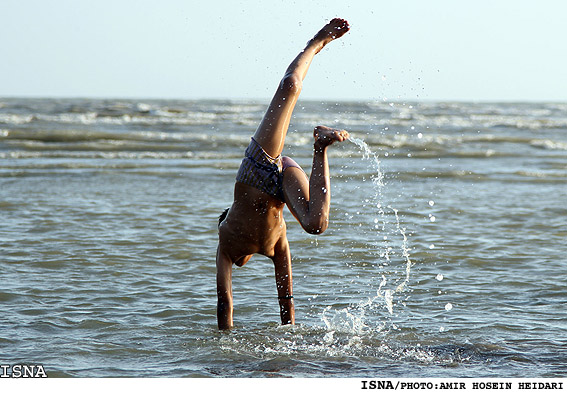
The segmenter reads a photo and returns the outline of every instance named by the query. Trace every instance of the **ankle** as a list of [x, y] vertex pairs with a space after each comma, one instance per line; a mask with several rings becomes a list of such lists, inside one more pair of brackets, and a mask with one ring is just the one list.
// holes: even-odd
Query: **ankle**
[[314, 142], [314, 153], [319, 154], [323, 153], [322, 154], [326, 153], [327, 147], [328, 149], [328, 144], [325, 144], [320, 141], [320, 140], [318, 140]]
[[316, 36], [309, 40], [307, 44], [307, 48], [312, 48], [316, 52], [314, 53], [319, 53], [330, 41], [325, 38], [321, 38], [317, 36]]

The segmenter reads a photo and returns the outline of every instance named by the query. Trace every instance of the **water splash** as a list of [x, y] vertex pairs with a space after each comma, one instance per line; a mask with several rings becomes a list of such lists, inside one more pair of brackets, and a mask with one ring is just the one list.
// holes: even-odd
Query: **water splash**
[[[249, 357], [253, 363], [268, 364], [275, 367], [270, 369], [291, 372], [290, 368], [295, 368], [299, 364], [306, 362], [312, 366], [320, 361], [324, 364], [325, 374], [330, 373], [328, 360], [336, 360], [353, 359], [363, 363], [367, 361], [373, 365], [383, 363], [399, 365], [401, 363], [414, 363], [445, 366], [451, 364], [469, 362], [471, 358], [479, 358], [474, 348], [447, 346], [439, 347], [423, 346], [419, 343], [409, 343], [403, 338], [392, 337], [389, 332], [365, 332], [357, 333], [343, 330], [339, 327], [334, 327], [331, 322], [331, 328], [320, 328], [307, 325], [287, 326], [266, 326], [252, 330], [249, 328], [232, 331], [230, 335], [225, 335], [212, 339], [202, 338], [203, 346], [210, 342], [223, 351], [223, 356], [239, 360], [243, 357]], [[248, 368], [255, 373], [259, 369], [252, 364]], [[340, 368], [337, 373], [345, 373]], [[298, 361], [290, 364], [290, 360]]]
[[[331, 334], [331, 339], [335, 331], [346, 333], [362, 334], [368, 327], [364, 321], [364, 309], [360, 314], [360, 310], [349, 308], [344, 308], [340, 310], [332, 310], [332, 306], [327, 306], [323, 312], [321, 317], [327, 329]], [[331, 311], [332, 313], [329, 317], [328, 313]]]
[[364, 160], [370, 160], [373, 168], [376, 172], [371, 178], [374, 185], [377, 186], [377, 192], [381, 194], [382, 190], [384, 186], [384, 178], [383, 173], [381, 170], [381, 166], [380, 161], [378, 157], [363, 140], [352, 136], [348, 139], [354, 144], [362, 151]]
[[[372, 151], [368, 145], [361, 139], [351, 137], [350, 141], [358, 147], [363, 152], [363, 160], [369, 161], [369, 167], [372, 172], [371, 180], [373, 185], [375, 205], [382, 220], [382, 230], [385, 234], [388, 226], [393, 226], [393, 234], [387, 235], [397, 235], [401, 237], [401, 244], [398, 248], [405, 265], [405, 276], [401, 282], [394, 288], [386, 288], [388, 281], [386, 276], [382, 274], [382, 279], [377, 292], [377, 297], [382, 298], [389, 313], [393, 316], [393, 303], [395, 294], [403, 292], [409, 282], [412, 264], [410, 257], [406, 229], [400, 225], [399, 211], [388, 204], [386, 208], [394, 214], [394, 221], [389, 220], [384, 209], [384, 201], [383, 190], [385, 186], [384, 181], [384, 175], [381, 169], [381, 164], [377, 154]], [[383, 259], [385, 264], [390, 264], [393, 251], [392, 245], [393, 241], [386, 235], [382, 235], [383, 243], [380, 255]], [[378, 238], [381, 234], [376, 234]]]
[[[361, 241], [367, 243], [364, 259], [369, 259], [372, 271], [368, 275], [371, 281], [376, 277], [380, 278], [375, 295], [342, 309], [335, 309], [328, 307], [321, 313], [321, 318], [329, 332], [339, 332], [360, 335], [369, 331], [379, 332], [387, 328], [398, 328], [389, 320], [396, 315], [396, 309], [400, 304], [404, 305], [401, 294], [408, 291], [408, 285], [410, 278], [412, 264], [406, 229], [401, 223], [398, 209], [386, 204], [384, 196], [385, 184], [380, 159], [363, 140], [351, 136], [350, 141], [359, 148], [362, 153], [362, 158], [367, 164], [370, 175], [371, 186], [369, 190], [369, 197], [364, 205], [365, 209], [370, 209], [371, 220], [364, 234], [369, 239]], [[357, 266], [363, 265], [367, 262], [356, 261], [352, 265]], [[384, 310], [388, 313], [384, 317], [380, 310]], [[403, 268], [399, 274], [400, 264], [403, 264]], [[377, 286], [372, 281], [368, 286]]]
[[405, 228], [400, 227], [400, 222], [398, 214], [398, 210], [390, 207], [394, 212], [396, 220], [396, 227], [400, 234], [403, 238], [402, 245], [401, 244], [402, 255], [405, 259], [405, 269], [406, 275], [404, 281], [396, 288], [396, 292], [400, 292], [403, 291], [405, 287], [409, 280], [411, 270], [412, 262], [409, 255], [409, 251], [407, 237], [405, 232]]

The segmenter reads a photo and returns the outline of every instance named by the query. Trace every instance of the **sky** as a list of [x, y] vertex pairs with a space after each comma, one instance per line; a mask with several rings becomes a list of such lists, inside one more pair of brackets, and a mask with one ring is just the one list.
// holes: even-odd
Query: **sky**
[[303, 86], [302, 98], [320, 100], [401, 101], [405, 100], [514, 101], [567, 101], [567, 2], [562, 0], [481, 0], [469, 1], [447, 0], [346, 0], [342, 1], [240, 0], [137, 0], [0, 0], [0, 97], [93, 97], [100, 98], [263, 99], [271, 97], [287, 66], [322, 25], [334, 17], [343, 17], [351, 23], [351, 31], [340, 40], [330, 44], [315, 58]]

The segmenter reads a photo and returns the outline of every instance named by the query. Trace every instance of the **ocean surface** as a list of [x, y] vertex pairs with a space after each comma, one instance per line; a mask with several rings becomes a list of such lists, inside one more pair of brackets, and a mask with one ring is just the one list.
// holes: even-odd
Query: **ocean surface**
[[0, 364], [42, 364], [49, 377], [475, 377], [557, 378], [567, 375], [567, 103], [298, 102], [284, 151], [310, 173], [313, 127], [320, 124], [348, 129], [353, 139], [330, 148], [332, 208], [330, 228], [320, 236], [308, 235], [285, 210], [292, 253], [297, 325], [280, 326], [272, 261], [259, 255], [233, 273], [235, 330], [220, 333], [216, 327], [215, 258], [218, 214], [231, 204], [234, 180], [242, 155], [268, 103], [256, 101], [101, 100], [0, 98]]

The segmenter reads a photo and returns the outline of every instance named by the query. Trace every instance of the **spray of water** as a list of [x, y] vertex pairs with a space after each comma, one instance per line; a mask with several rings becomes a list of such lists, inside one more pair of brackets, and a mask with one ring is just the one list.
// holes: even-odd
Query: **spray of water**
[[[402, 237], [400, 249], [405, 265], [405, 277], [401, 283], [397, 285], [395, 289], [385, 288], [388, 281], [384, 274], [377, 293], [377, 297], [382, 298], [390, 314], [393, 315], [393, 304], [394, 294], [403, 292], [409, 281], [412, 263], [410, 258], [407, 237], [405, 228], [401, 227], [397, 208], [396, 209], [387, 204], [386, 208], [393, 212], [395, 220], [395, 228], [397, 233]], [[378, 157], [362, 139], [351, 137], [350, 141], [360, 149], [363, 154], [363, 160], [369, 161], [369, 167], [372, 171], [371, 179], [374, 191], [374, 200], [382, 221], [382, 230], [386, 229], [387, 220], [385, 211], [383, 207], [383, 202], [384, 175], [381, 169], [381, 164]], [[387, 237], [384, 237], [384, 243], [381, 255], [386, 263], [390, 263], [390, 256], [392, 248], [390, 246]]]
[[363, 140], [355, 137], [350, 137], [349, 140], [354, 144], [362, 151], [364, 160], [369, 160], [375, 172], [372, 176], [372, 182], [375, 186], [377, 192], [381, 195], [384, 184], [384, 178], [383, 173], [381, 169], [380, 161], [378, 157]]
[[[379, 267], [399, 266], [400, 263], [404, 265], [405, 273], [401, 278], [384, 270], [374, 273], [381, 278], [375, 295], [360, 303], [340, 310], [334, 310], [330, 307], [326, 308], [322, 315], [322, 319], [328, 330], [333, 330], [352, 333], [357, 335], [370, 328], [367, 321], [368, 314], [378, 306], [385, 308], [390, 316], [394, 315], [400, 293], [406, 292], [410, 277], [412, 262], [410, 256], [406, 230], [400, 223], [399, 211], [390, 205], [385, 204], [384, 191], [385, 186], [384, 177], [379, 158], [362, 139], [350, 137], [350, 141], [358, 147], [362, 154], [362, 159], [366, 161], [371, 174], [370, 178], [371, 182], [369, 205], [373, 211], [374, 223], [370, 223], [370, 235], [375, 237], [368, 248], [370, 254], [374, 254], [379, 263]], [[387, 326], [383, 321], [378, 327], [370, 327], [374, 330], [380, 331]]]

